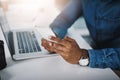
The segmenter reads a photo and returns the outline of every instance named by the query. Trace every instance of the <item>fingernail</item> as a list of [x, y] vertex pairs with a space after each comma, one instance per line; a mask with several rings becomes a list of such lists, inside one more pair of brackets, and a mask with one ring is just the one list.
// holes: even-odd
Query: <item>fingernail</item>
[[52, 43], [49, 43], [49, 46], [52, 46]]

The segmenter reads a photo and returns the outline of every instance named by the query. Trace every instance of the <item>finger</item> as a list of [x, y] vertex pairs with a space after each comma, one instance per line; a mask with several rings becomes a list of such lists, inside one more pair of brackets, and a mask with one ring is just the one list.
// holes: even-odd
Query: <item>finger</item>
[[42, 39], [42, 46], [46, 49], [51, 52], [52, 50], [52, 52], [56, 52], [56, 54], [59, 50], [59, 52], [65, 50], [63, 46], [59, 44], [52, 42], [49, 41], [45, 39]]
[[60, 38], [52, 36], [49, 36], [49, 39], [59, 43], [61, 40]]
[[66, 42], [57, 37], [51, 36], [49, 36], [49, 39], [56, 43], [60, 44], [64, 46], [66, 45]]
[[47, 43], [45, 39], [41, 39], [41, 45], [43, 46]]
[[[51, 51], [52, 52], [53, 51], [57, 53], [63, 57], [66, 61], [69, 61], [69, 55], [66, 50], [68, 50], [66, 47], [60, 44], [48, 41], [44, 39], [42, 40], [47, 50]], [[65, 42], [69, 42], [68, 41], [64, 40], [61, 41], [65, 43]], [[67, 40], [68, 40], [68, 39], [67, 38]]]
[[63, 51], [56, 49], [53, 50], [56, 52], [56, 53], [62, 55], [60, 54], [64, 52]]
[[42, 39], [42, 41], [41, 45], [46, 49], [51, 52], [54, 52], [51, 46], [53, 45], [53, 43], [49, 41], [45, 40], [47, 39]]
[[53, 45], [52, 42], [45, 39], [40, 40], [42, 41], [42, 45], [47, 45], [52, 46]]
[[68, 49], [66, 47], [59, 44], [55, 44], [53, 45], [54, 47], [54, 51], [59, 54], [63, 57], [67, 57], [69, 55], [65, 52], [68, 52]]
[[74, 42], [75, 40], [67, 36], [63, 39], [70, 42]]
[[42, 41], [41, 45], [44, 47], [48, 45], [48, 41], [45, 39], [40, 40]]
[[[49, 45], [49, 41], [48, 41], [44, 39], [42, 41], [45, 42], [45, 44], [43, 44], [46, 50], [47, 49], [49, 52], [55, 52], [55, 53], [58, 53], [59, 55], [62, 56], [63, 58], [66, 59], [67, 56], [69, 55], [64, 52], [67, 50], [65, 47], [65, 46], [63, 46], [61, 44], [54, 43], [53, 41], [52, 44]], [[46, 43], [48, 43], [46, 44]], [[51, 45], [51, 46], [50, 46]]]
[[67, 53], [66, 55], [63, 51], [56, 49], [54, 49], [54, 51], [65, 59], [67, 55]]
[[57, 50], [64, 51], [62, 52], [66, 51], [66, 47], [62, 45], [57, 43], [53, 43], [53, 47]]

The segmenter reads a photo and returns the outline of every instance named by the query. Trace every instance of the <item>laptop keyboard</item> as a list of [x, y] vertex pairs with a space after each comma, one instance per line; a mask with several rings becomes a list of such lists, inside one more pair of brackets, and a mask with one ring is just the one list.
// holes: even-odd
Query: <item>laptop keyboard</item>
[[34, 32], [33, 31], [29, 32], [31, 31], [25, 31], [23, 32], [17, 32], [17, 37], [18, 43], [19, 53], [32, 53], [41, 51], [41, 49], [37, 40]]

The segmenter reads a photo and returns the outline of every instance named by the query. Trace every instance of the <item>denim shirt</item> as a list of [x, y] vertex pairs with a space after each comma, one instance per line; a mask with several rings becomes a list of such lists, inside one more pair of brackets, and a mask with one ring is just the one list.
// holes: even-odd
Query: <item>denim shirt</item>
[[63, 11], [59, 14], [50, 26], [53, 31], [59, 36], [57, 37], [64, 38], [65, 34], [67, 33], [67, 29], [82, 15], [84, 16], [88, 30], [89, 30], [91, 36], [97, 47], [98, 48], [94, 49], [88, 50], [90, 58], [90, 62], [89, 66], [95, 68], [104, 68], [109, 67], [113, 69], [119, 69], [120, 71], [120, 8], [120, 0], [70, 0], [70, 1], [66, 6]]

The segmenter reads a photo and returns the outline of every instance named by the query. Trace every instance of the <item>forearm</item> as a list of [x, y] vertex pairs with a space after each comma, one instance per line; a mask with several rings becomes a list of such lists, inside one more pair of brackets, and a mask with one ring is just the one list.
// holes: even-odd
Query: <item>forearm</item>
[[57, 37], [63, 38], [67, 32], [67, 29], [79, 18], [82, 13], [81, 0], [70, 0], [70, 1], [64, 9], [56, 18], [51, 24], [50, 26], [54, 32], [59, 36]]
[[110, 67], [108, 68], [116, 69], [120, 70], [120, 48], [105, 48], [107, 49], [93, 50], [88, 50], [89, 54], [89, 57], [90, 61], [89, 66], [95, 68], [105, 68]]

